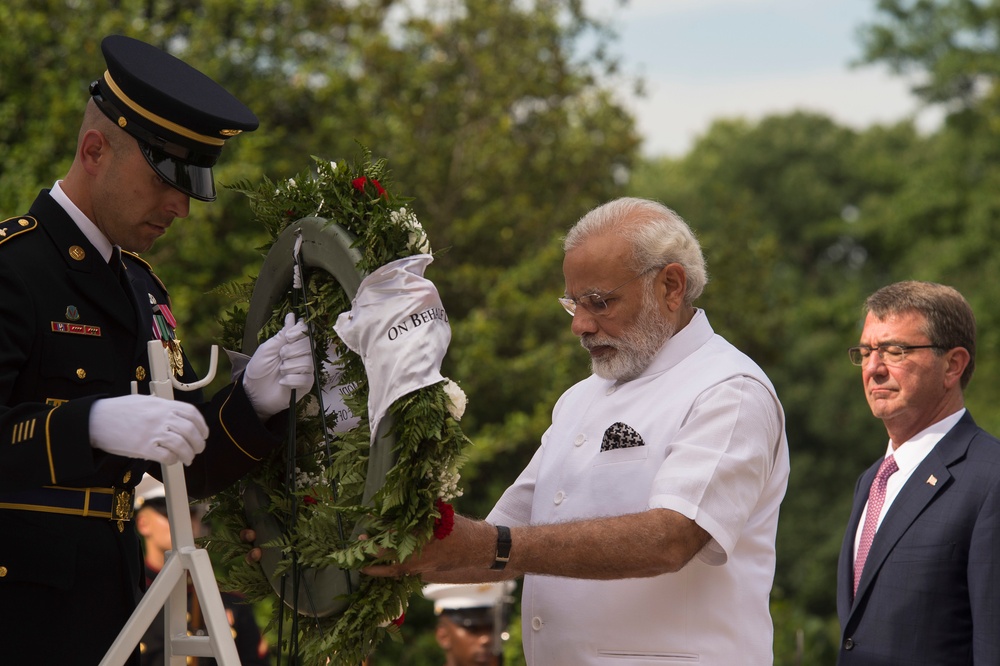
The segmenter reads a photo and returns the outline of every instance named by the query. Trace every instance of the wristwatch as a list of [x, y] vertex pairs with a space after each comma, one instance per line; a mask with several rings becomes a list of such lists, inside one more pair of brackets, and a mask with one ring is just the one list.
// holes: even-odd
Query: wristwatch
[[491, 567], [492, 570], [503, 570], [509, 560], [512, 542], [510, 529], [506, 526], [496, 525], [497, 535], [497, 539], [495, 559]]

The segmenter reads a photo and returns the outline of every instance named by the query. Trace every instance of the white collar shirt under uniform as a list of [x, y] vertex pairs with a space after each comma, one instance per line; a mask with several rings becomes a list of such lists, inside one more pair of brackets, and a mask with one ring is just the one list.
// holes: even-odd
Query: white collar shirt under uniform
[[106, 262], [110, 260], [113, 249], [112, 244], [94, 223], [70, 200], [61, 187], [61, 181], [57, 181], [50, 190], [50, 196], [63, 208], [101, 255]]
[[[915, 469], [938, 443], [958, 422], [967, 410], [963, 408], [953, 414], [931, 425], [895, 449], [891, 439], [883, 459], [887, 458], [890, 454], [894, 456], [898, 470], [888, 477], [886, 484], [886, 495], [876, 525], [876, 533], [893, 502]], [[854, 558], [857, 559], [857, 553], [868, 510], [867, 502], [860, 519], [854, 542]]]
[[786, 488], [789, 468], [783, 413], [770, 381], [754, 362], [713, 332], [704, 312], [698, 309], [692, 321], [666, 342], [641, 377], [621, 384], [594, 375], [567, 390], [556, 404], [550, 426], [529, 465], [499, 501], [487, 519], [490, 523], [512, 525], [547, 524], [642, 512], [654, 508], [671, 509], [695, 521], [712, 536], [708, 545], [679, 572], [644, 578], [605, 581], [527, 574], [522, 597], [523, 642], [529, 666], [646, 666], [695, 663], [718, 666], [762, 666], [772, 664], [773, 629], [769, 613], [769, 594], [773, 581], [778, 510]]

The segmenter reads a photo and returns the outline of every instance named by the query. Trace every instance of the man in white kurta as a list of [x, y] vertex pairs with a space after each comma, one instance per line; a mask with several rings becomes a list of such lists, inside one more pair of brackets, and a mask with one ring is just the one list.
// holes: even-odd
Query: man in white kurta
[[458, 516], [451, 536], [426, 545], [417, 557], [364, 570], [371, 575], [421, 574], [426, 582], [475, 582], [526, 577], [522, 598], [523, 640], [528, 666], [644, 666], [697, 663], [703, 666], [765, 666], [771, 664], [773, 635], [768, 600], [774, 574], [776, 521], [789, 470], [782, 409], [770, 381], [753, 361], [714, 333], [704, 312], [693, 305], [707, 281], [705, 262], [692, 231], [673, 211], [653, 201], [627, 198], [612, 201], [591, 211], [571, 229], [564, 244], [565, 295], [558, 301], [572, 317], [572, 330], [589, 353], [594, 374], [565, 392], [553, 410], [553, 420], [531, 462], [483, 522]]
[[[639, 665], [685, 663], [750, 666], [772, 664], [772, 626], [767, 603], [775, 568], [774, 544], [779, 506], [787, 482], [788, 462], [780, 406], [765, 374], [747, 357], [714, 333], [703, 311], [698, 311], [692, 321], [667, 342], [639, 378], [621, 384], [593, 375], [566, 392], [554, 407], [552, 424], [528, 467], [505, 493], [487, 519], [491, 524], [518, 525], [565, 522], [592, 517], [636, 513], [654, 507], [672, 509], [694, 520], [711, 535], [711, 541], [680, 571], [654, 577], [597, 581], [526, 574], [522, 597], [523, 641], [527, 663], [550, 666], [620, 663]], [[624, 423], [640, 435], [643, 445], [601, 451], [604, 434], [617, 423]]]

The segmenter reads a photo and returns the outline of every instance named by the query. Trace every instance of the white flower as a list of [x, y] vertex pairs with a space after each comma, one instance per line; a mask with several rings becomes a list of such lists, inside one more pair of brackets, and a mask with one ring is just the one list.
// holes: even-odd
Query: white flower
[[423, 230], [419, 227], [415, 230], [411, 230], [408, 239], [408, 246], [415, 248], [420, 254], [431, 254], [431, 249], [429, 240]]
[[401, 207], [398, 211], [390, 211], [390, 220], [395, 224], [408, 230], [409, 234], [407, 243], [409, 248], [414, 249], [418, 252], [424, 254], [429, 254], [431, 251], [431, 246], [425, 232], [414, 213], [405, 207]]
[[289, 178], [288, 181], [288, 187], [290, 188], [294, 188], [298, 187], [296, 182], [293, 178]]
[[437, 496], [442, 502], [452, 502], [456, 497], [460, 497], [465, 493], [458, 487], [461, 480], [461, 475], [456, 465], [448, 468], [429, 469], [425, 475], [425, 477], [436, 483], [438, 487]]
[[461, 420], [467, 405], [467, 397], [463, 390], [459, 386], [459, 385], [450, 379], [446, 379], [443, 386], [444, 391], [448, 400], [447, 405], [448, 411], [455, 420]]
[[305, 471], [298, 467], [296, 467], [296, 490], [303, 490], [310, 489], [323, 484], [325, 480], [322, 473], [320, 472], [310, 474], [309, 472]]
[[329, 162], [332, 171], [336, 171], [337, 169], [337, 163], [334, 161], [330, 161], [330, 164]]

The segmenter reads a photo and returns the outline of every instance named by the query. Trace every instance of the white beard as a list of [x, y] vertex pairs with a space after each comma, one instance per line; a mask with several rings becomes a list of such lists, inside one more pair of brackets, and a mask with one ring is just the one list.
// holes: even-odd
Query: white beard
[[660, 318], [653, 302], [652, 285], [643, 290], [643, 300], [639, 316], [633, 325], [626, 329], [620, 337], [614, 338], [597, 334], [586, 334], [581, 337], [581, 345], [588, 350], [598, 346], [610, 347], [616, 351], [599, 357], [592, 357], [592, 372], [602, 378], [625, 382], [635, 379], [647, 368], [661, 347], [676, 331], [675, 326], [670, 322]]

